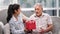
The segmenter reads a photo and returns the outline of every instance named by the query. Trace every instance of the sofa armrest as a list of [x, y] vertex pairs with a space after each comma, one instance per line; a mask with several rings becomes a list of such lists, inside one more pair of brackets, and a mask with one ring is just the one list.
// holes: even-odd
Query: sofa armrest
[[10, 27], [8, 22], [4, 27], [4, 34], [10, 34]]

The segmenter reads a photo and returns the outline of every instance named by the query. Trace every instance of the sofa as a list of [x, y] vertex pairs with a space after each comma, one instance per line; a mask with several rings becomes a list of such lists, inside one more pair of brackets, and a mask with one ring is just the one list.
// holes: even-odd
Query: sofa
[[[10, 27], [9, 27], [9, 23], [6, 22], [6, 17], [7, 17], [7, 9], [5, 9], [0, 11], [0, 21], [2, 22], [0, 23], [0, 34], [10, 34]], [[53, 30], [52, 30], [53, 34], [60, 34], [60, 17], [56, 17], [56, 16], [51, 16], [52, 19], [52, 22], [53, 22]], [[29, 11], [24, 12], [23, 10], [22, 12], [28, 17], [33, 14], [34, 12], [31, 11], [29, 12]], [[2, 23], [2, 25], [1, 24]], [[2, 25], [3, 25], [3, 26]]]

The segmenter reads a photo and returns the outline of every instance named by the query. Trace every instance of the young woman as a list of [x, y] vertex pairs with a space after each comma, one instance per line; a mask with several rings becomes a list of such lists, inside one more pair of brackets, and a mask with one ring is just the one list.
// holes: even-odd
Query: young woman
[[15, 4], [11, 4], [10, 6], [9, 4], [7, 15], [7, 22], [9, 23], [11, 30], [12, 34], [25, 34], [24, 31], [24, 25], [23, 21], [25, 21], [24, 17], [26, 17], [21, 13], [20, 6], [21, 5]]

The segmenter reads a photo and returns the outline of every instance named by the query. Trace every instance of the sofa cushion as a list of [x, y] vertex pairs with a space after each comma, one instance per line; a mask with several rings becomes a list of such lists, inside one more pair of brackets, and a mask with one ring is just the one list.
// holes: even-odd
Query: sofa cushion
[[8, 22], [4, 27], [4, 34], [10, 34], [10, 27]]

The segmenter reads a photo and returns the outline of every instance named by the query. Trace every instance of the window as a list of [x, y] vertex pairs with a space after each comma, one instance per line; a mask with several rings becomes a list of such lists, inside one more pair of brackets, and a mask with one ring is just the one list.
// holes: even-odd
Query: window
[[35, 0], [18, 0], [18, 2], [21, 6], [21, 7], [25, 8], [29, 8], [33, 7], [34, 3], [35, 5]]
[[56, 7], [56, 0], [36, 0], [37, 2], [38, 4], [38, 2], [43, 4], [42, 5], [46, 8], [51, 8]]
[[60, 15], [60, 9], [59, 11], [59, 17]]
[[36, 3], [42, 3], [42, 4], [45, 8], [49, 7], [48, 8], [56, 7], [56, 0], [18, 0], [18, 2], [22, 7], [29, 8], [34, 7], [32, 6]]
[[0, 8], [3, 7], [7, 8], [4, 6], [8, 6], [10, 4], [16, 3], [21, 4], [19, 5], [23, 8], [33, 8], [34, 4], [36, 3], [40, 3], [44, 6], [42, 7], [47, 9], [44, 9], [44, 11], [52, 16], [56, 16], [59, 17], [60, 15], [60, 0], [0, 0]]
[[59, 0], [58, 4], [59, 2], [59, 8], [60, 6], [60, 0]]
[[56, 14], [57, 10], [46, 10], [43, 12], [47, 13], [52, 16], [57, 16], [57, 12]]

